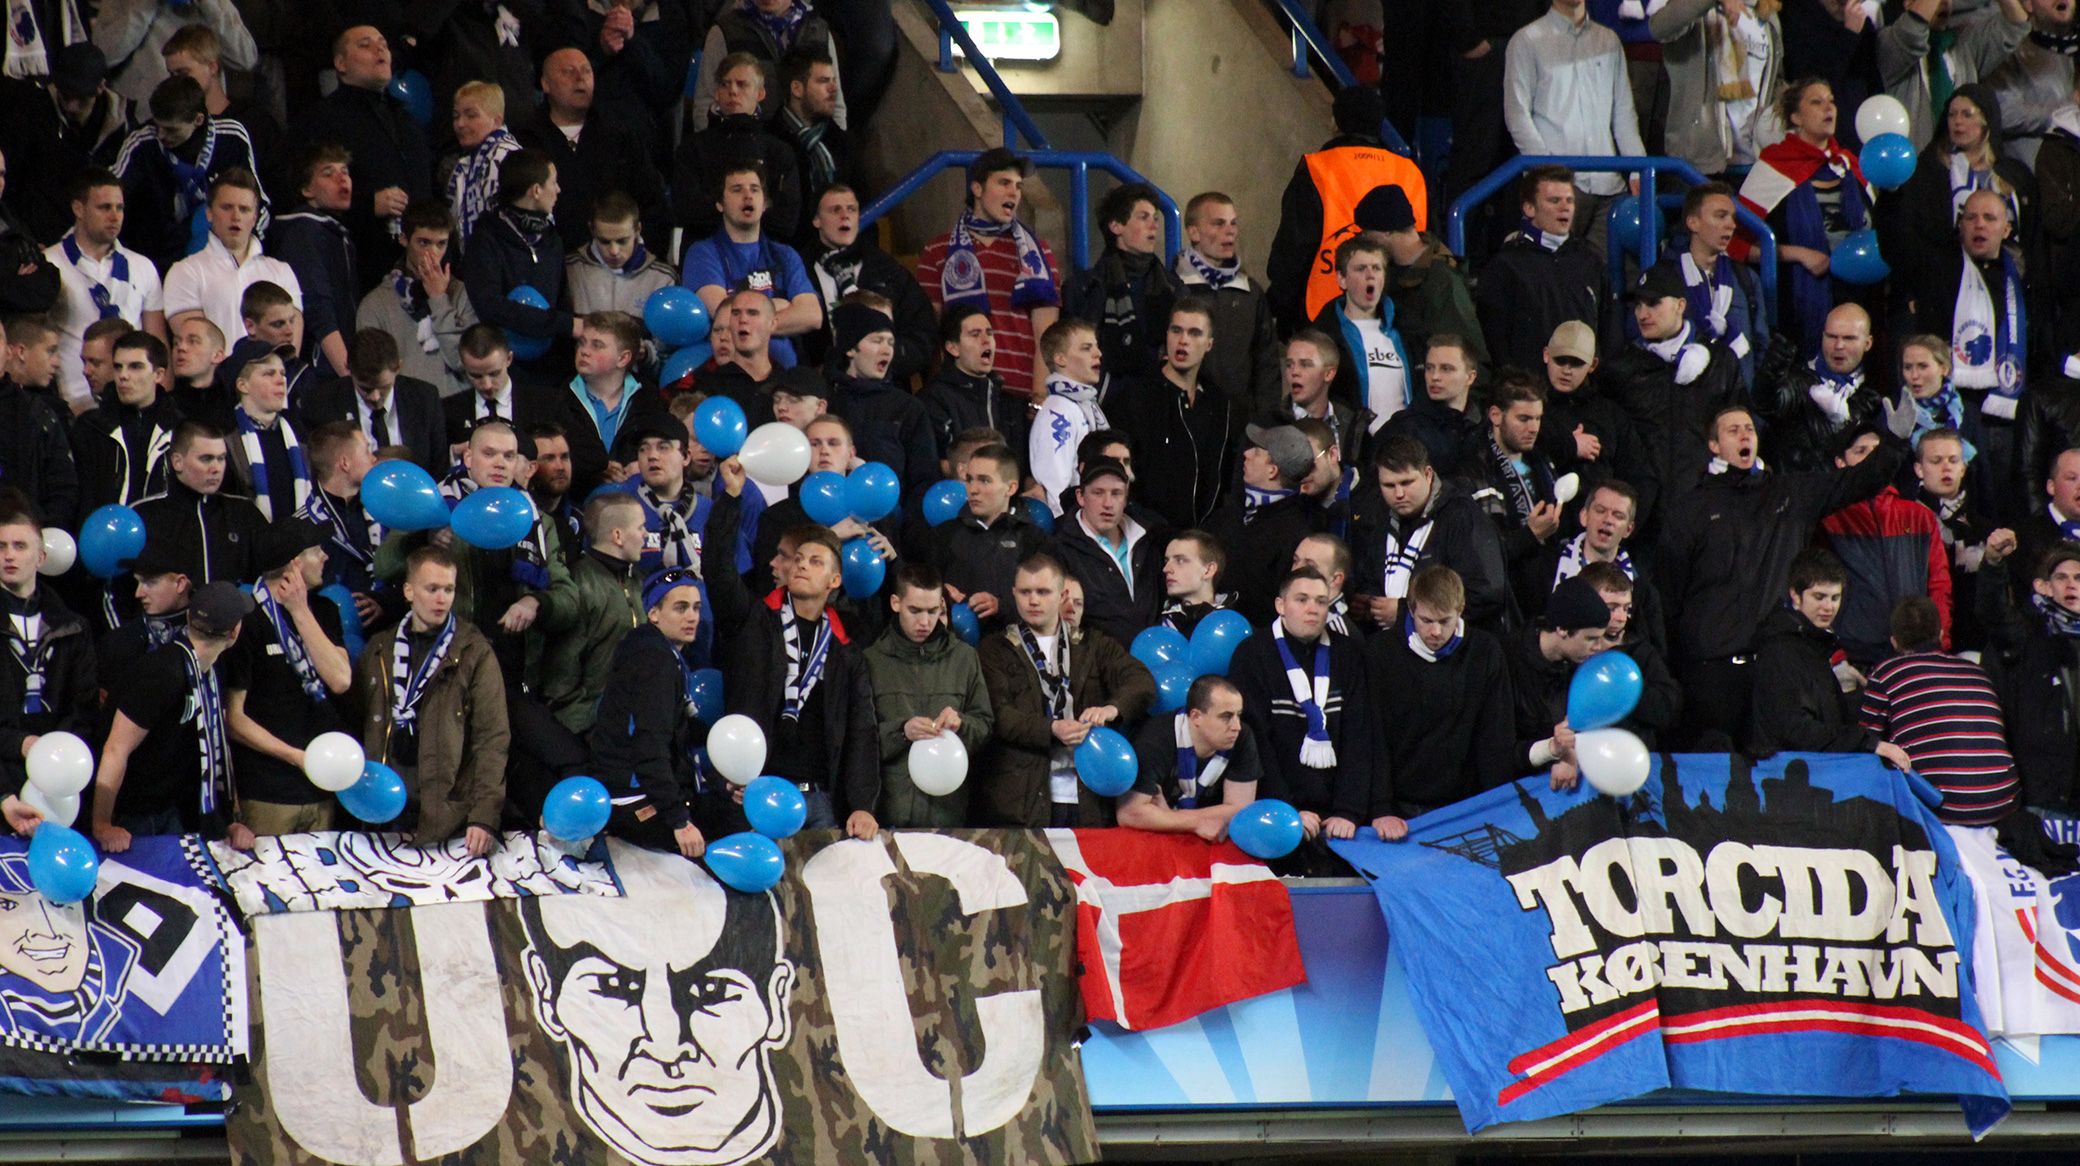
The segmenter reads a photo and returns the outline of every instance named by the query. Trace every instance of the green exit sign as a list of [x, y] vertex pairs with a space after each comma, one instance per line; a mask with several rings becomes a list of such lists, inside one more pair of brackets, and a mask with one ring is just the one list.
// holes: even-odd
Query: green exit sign
[[1061, 51], [1060, 23], [1052, 12], [994, 8], [956, 9], [956, 16], [982, 53], [991, 60], [1048, 61], [1057, 58]]

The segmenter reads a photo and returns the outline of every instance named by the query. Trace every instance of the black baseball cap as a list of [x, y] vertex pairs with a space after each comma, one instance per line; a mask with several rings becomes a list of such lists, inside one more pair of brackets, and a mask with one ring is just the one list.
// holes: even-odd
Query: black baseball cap
[[193, 593], [188, 611], [188, 623], [192, 629], [212, 638], [228, 636], [256, 606], [248, 591], [231, 582], [215, 581], [204, 585]]
[[1079, 489], [1090, 485], [1102, 477], [1110, 476], [1119, 478], [1122, 483], [1131, 485], [1131, 479], [1125, 467], [1118, 461], [1111, 459], [1096, 459], [1087, 464], [1082, 470], [1077, 484]]
[[1686, 298], [1687, 288], [1681, 276], [1671, 267], [1658, 264], [1643, 271], [1628, 294], [1628, 299], [1634, 303], [1655, 302], [1667, 298]]
[[325, 545], [329, 533], [327, 528], [307, 518], [293, 515], [262, 527], [255, 540], [252, 566], [263, 574], [283, 568], [308, 549]]

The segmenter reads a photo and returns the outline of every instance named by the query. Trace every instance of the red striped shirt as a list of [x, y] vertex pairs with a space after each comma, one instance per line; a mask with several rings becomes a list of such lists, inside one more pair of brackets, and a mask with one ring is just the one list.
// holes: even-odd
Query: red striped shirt
[[1899, 655], [1880, 664], [1869, 675], [1860, 715], [1863, 726], [1903, 749], [1913, 761], [1916, 771], [1942, 791], [1944, 800], [1939, 816], [1948, 822], [1964, 825], [1989, 825], [2013, 810], [2019, 791], [1998, 699], [1983, 669], [1969, 661], [1936, 651]]
[[[1006, 395], [1022, 403], [1030, 401], [1038, 343], [1026, 308], [1013, 307], [1010, 297], [1021, 270], [1017, 241], [1007, 236], [1000, 238], [974, 236], [975, 248], [989, 301], [996, 346], [994, 370], [1002, 379]], [[944, 310], [941, 275], [951, 234], [935, 238], [921, 252], [917, 276], [937, 312]], [[1060, 286], [1059, 268], [1044, 239], [1039, 244], [1051, 278]]]

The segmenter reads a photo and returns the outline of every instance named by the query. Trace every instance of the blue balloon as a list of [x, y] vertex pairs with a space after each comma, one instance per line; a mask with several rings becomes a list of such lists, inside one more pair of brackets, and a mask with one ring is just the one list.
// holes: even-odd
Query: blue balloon
[[1189, 665], [1194, 675], [1226, 675], [1231, 657], [1239, 643], [1251, 634], [1251, 627], [1246, 617], [1232, 610], [1223, 609], [1212, 612], [1202, 619], [1195, 628], [1190, 641]]
[[785, 860], [777, 844], [771, 839], [753, 832], [740, 832], [711, 843], [704, 852], [704, 858], [710, 872], [728, 887], [744, 893], [762, 893], [776, 884], [785, 872]]
[[922, 502], [922, 512], [928, 525], [935, 527], [958, 517], [966, 507], [968, 499], [968, 490], [962, 482], [952, 479], [946, 479], [935, 484], [927, 490]]
[[769, 839], [780, 840], [791, 836], [800, 830], [806, 819], [807, 809], [804, 797], [796, 784], [775, 776], [760, 776], [745, 786], [743, 807], [748, 822], [757, 833]]
[[1154, 712], [1158, 714], [1172, 714], [1185, 707], [1189, 691], [1195, 680], [1188, 665], [1181, 661], [1159, 663], [1151, 668], [1156, 681], [1157, 693]]
[[847, 503], [846, 477], [833, 471], [817, 471], [803, 480], [799, 500], [806, 515], [813, 521], [826, 526], [835, 526], [851, 515]]
[[695, 670], [688, 680], [688, 690], [696, 718], [710, 726], [724, 714], [724, 680], [720, 670], [711, 667]]
[[[508, 327], [506, 337], [514, 358], [520, 360], [536, 360], [547, 353], [551, 342], [549, 337], [517, 332]], [[528, 285], [522, 285], [513, 289], [507, 297], [510, 302], [543, 310], [547, 310], [551, 305], [540, 291]]]
[[53, 821], [46, 821], [36, 828], [27, 857], [32, 886], [47, 899], [60, 905], [75, 903], [87, 898], [94, 890], [98, 878], [99, 858], [92, 843], [76, 830]]
[[447, 525], [449, 511], [431, 475], [416, 463], [397, 459], [380, 462], [366, 474], [361, 489], [362, 503], [369, 517], [392, 530], [412, 531], [434, 529]]
[[1093, 792], [1105, 797], [1118, 797], [1132, 787], [1138, 772], [1138, 762], [1132, 745], [1121, 733], [1106, 727], [1094, 728], [1074, 752], [1074, 761], [1078, 775]]
[[490, 550], [506, 549], [516, 545], [531, 533], [537, 521], [536, 507], [527, 493], [514, 487], [482, 487], [462, 499], [451, 513], [450, 524], [455, 536], [474, 547]]
[[949, 611], [949, 622], [952, 630], [961, 640], [972, 646], [979, 643], [981, 632], [979, 621], [972, 608], [963, 600], [952, 605]]
[[1135, 636], [1130, 648], [1130, 654], [1153, 672], [1162, 664], [1187, 662], [1189, 658], [1189, 642], [1182, 633], [1165, 624], [1158, 624], [1144, 629]]
[[375, 760], [367, 760], [360, 779], [336, 795], [341, 805], [358, 820], [375, 825], [391, 822], [403, 811], [407, 803], [407, 788], [400, 774], [390, 766]]
[[674, 385], [694, 374], [713, 357], [712, 348], [706, 341], [673, 351], [663, 363], [659, 384], [667, 386]]
[[741, 405], [727, 396], [713, 396], [696, 407], [693, 416], [693, 434], [702, 447], [718, 458], [725, 459], [736, 455], [747, 440], [749, 422]]
[[643, 322], [660, 346], [668, 350], [682, 349], [709, 340], [712, 322], [704, 304], [694, 292], [682, 286], [666, 286], [652, 293], [644, 303]]
[[1242, 809], [1231, 818], [1228, 829], [1229, 839], [1252, 857], [1268, 860], [1283, 857], [1296, 849], [1303, 837], [1303, 826], [1298, 813], [1292, 805], [1282, 800], [1260, 798]]
[[1911, 140], [1904, 135], [1889, 133], [1878, 136], [1865, 143], [1858, 161], [1863, 175], [1875, 188], [1888, 191], [1896, 189], [1911, 178], [1918, 160]]
[[544, 829], [553, 837], [565, 842], [576, 843], [595, 836], [606, 826], [611, 814], [611, 799], [605, 786], [594, 777], [574, 776], [559, 781], [551, 790], [544, 804], [542, 818]]
[[432, 124], [434, 110], [434, 103], [431, 85], [425, 75], [416, 70], [408, 70], [394, 75], [386, 87], [386, 92], [402, 104], [410, 117], [422, 127]]
[[841, 571], [844, 589], [847, 595], [855, 599], [865, 599], [878, 593], [885, 581], [886, 564], [881, 554], [864, 537], [848, 540], [843, 547]]
[[89, 515], [82, 526], [77, 540], [78, 560], [90, 574], [103, 579], [111, 578], [123, 571], [125, 562], [134, 559], [143, 549], [146, 537], [143, 521], [136, 511], [126, 506], [112, 504], [99, 507]]
[[1591, 657], [1578, 667], [1569, 685], [1566, 720], [1576, 733], [1609, 727], [1623, 720], [1632, 713], [1643, 693], [1643, 677], [1637, 662], [1623, 651], [1608, 650]]
[[1836, 246], [1830, 256], [1830, 272], [1834, 278], [1848, 284], [1859, 286], [1874, 284], [1883, 280], [1890, 274], [1889, 266], [1882, 257], [1876, 230], [1869, 228], [1850, 233]]
[[1628, 193], [1614, 201], [1609, 210], [1610, 217], [1608, 234], [1613, 245], [1622, 250], [1629, 251], [1637, 250], [1643, 228], [1640, 199]]
[[1053, 534], [1055, 530], [1055, 518], [1048, 506], [1039, 499], [1024, 497], [1019, 500], [1030, 520], [1046, 534]]
[[852, 471], [847, 477], [845, 497], [850, 515], [865, 523], [877, 522], [894, 512], [900, 502], [900, 482], [892, 469], [883, 463], [869, 462]]

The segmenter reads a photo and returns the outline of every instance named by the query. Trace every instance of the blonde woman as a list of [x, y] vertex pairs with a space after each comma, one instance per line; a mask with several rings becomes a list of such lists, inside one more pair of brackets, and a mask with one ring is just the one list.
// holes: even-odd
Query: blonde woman
[[521, 147], [517, 139], [506, 127], [504, 92], [497, 83], [474, 80], [459, 87], [454, 98], [452, 124], [454, 135], [462, 150], [447, 181], [447, 196], [459, 229], [459, 239], [466, 242], [478, 218], [496, 206], [499, 166], [505, 157]]

